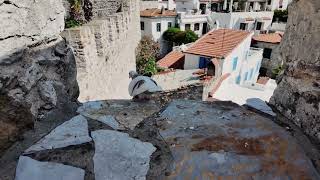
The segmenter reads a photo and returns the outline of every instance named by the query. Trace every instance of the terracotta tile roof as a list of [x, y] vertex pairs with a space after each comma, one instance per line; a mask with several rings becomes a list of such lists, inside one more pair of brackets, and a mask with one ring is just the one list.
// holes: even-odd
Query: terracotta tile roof
[[187, 53], [206, 56], [211, 57], [218, 57], [216, 58], [226, 57], [234, 49], [246, 38], [251, 34], [250, 32], [246, 31], [227, 29], [217, 29], [219, 30], [214, 30], [208, 33], [194, 43], [186, 52]]
[[253, 35], [253, 40], [260, 42], [264, 42], [269, 43], [277, 44], [281, 42], [282, 36], [280, 33], [272, 33], [268, 34], [261, 34], [254, 36]]
[[163, 58], [157, 62], [158, 67], [169, 68], [173, 65], [179, 61], [183, 60], [185, 55], [181, 52], [176, 51], [172, 51]]
[[143, 17], [164, 17], [173, 16], [171, 17], [177, 16], [177, 13], [173, 10], [163, 10], [162, 14], [161, 11], [161, 9], [153, 8], [152, 9], [148, 9], [141, 11], [140, 12], [140, 16]]

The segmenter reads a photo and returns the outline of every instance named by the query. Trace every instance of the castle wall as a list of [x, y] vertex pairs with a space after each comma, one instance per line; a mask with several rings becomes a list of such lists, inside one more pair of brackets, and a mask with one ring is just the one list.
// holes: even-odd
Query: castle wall
[[141, 35], [140, 31], [139, 0], [123, 0], [122, 2], [113, 0], [101, 1], [102, 0], [93, 2], [93, 20], [86, 24], [80, 27], [68, 29], [63, 32], [62, 36], [66, 38], [74, 49], [76, 57], [78, 76], [77, 78], [80, 90], [79, 101], [83, 101], [107, 99], [125, 99], [130, 98], [127, 90], [129, 82], [128, 72], [135, 69], [135, 49], [139, 42]]

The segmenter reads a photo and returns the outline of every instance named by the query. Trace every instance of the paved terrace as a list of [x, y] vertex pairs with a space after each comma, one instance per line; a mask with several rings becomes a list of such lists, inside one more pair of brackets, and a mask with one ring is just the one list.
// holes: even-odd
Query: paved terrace
[[290, 127], [284, 128], [277, 124], [271, 119], [237, 105], [230, 102], [202, 102], [198, 87], [172, 92], [156, 94], [153, 100], [146, 102], [134, 102], [126, 100], [117, 100], [90, 102], [83, 104], [78, 110], [79, 114], [55, 127], [49, 132], [28, 145], [24, 144], [25, 147], [21, 153], [16, 153], [18, 161], [7, 160], [23, 142], [18, 143], [9, 150], [3, 157], [0, 164], [0, 179], [33, 180], [52, 180], [65, 178], [69, 180], [142, 179], [248, 179], [253, 180], [264, 179], [268, 180], [275, 179], [294, 179], [298, 180], [307, 179], [320, 179], [319, 174], [307, 155], [314, 147], [301, 137], [299, 141], [292, 136], [295, 132]]

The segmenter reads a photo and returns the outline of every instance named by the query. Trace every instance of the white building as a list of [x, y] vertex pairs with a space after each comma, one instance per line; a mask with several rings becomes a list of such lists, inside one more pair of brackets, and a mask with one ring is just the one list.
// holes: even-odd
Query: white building
[[250, 48], [253, 33], [251, 32], [237, 30], [225, 29], [220, 29], [218, 30], [214, 30], [208, 33], [197, 41], [189, 48], [184, 52], [185, 56], [184, 69], [200, 69], [207, 68], [209, 72], [211, 68], [211, 70], [216, 78], [227, 76], [235, 83], [240, 85], [250, 83], [255, 83], [258, 77], [262, 59], [263, 50], [256, 48]]
[[264, 33], [271, 29], [271, 26], [274, 13], [268, 7], [268, 1], [262, 0], [249, 0], [245, 1], [231, 0], [225, 0], [216, 2], [214, 7], [220, 7], [218, 8], [212, 8], [216, 10], [212, 12], [209, 19], [210, 25], [214, 28], [222, 28], [239, 29], [249, 31], [254, 31], [255, 34]]
[[140, 12], [140, 19], [141, 35], [144, 36], [148, 36], [153, 38], [153, 40], [158, 41], [160, 44], [160, 48], [161, 54], [165, 54], [168, 50], [167, 43], [165, 43], [162, 37], [163, 33], [170, 27], [174, 27], [176, 23], [176, 19], [177, 15], [175, 11], [171, 10], [165, 10], [164, 8], [160, 9], [155, 8], [153, 9], [147, 9]]

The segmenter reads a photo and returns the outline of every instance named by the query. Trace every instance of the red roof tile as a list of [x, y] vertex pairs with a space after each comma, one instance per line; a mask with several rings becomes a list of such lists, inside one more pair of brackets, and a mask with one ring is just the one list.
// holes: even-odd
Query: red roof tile
[[177, 13], [173, 10], [163, 10], [162, 14], [161, 11], [161, 9], [153, 8], [152, 9], [148, 9], [141, 11], [140, 12], [140, 16], [143, 17], [164, 17], [173, 16], [171, 17], [177, 16]]
[[218, 58], [225, 57], [235, 49], [244, 39], [248, 37], [251, 33], [247, 31], [236, 30], [226, 29], [217, 29], [219, 30], [214, 30], [208, 33], [194, 43], [185, 53], [200, 55], [211, 57], [216, 57]]
[[169, 68], [176, 63], [181, 60], [183, 60], [185, 55], [181, 52], [176, 51], [172, 51], [163, 58], [157, 62], [158, 67]]
[[272, 33], [268, 34], [261, 34], [254, 36], [253, 35], [253, 40], [260, 42], [264, 42], [269, 43], [277, 44], [281, 42], [282, 36], [280, 33]]

